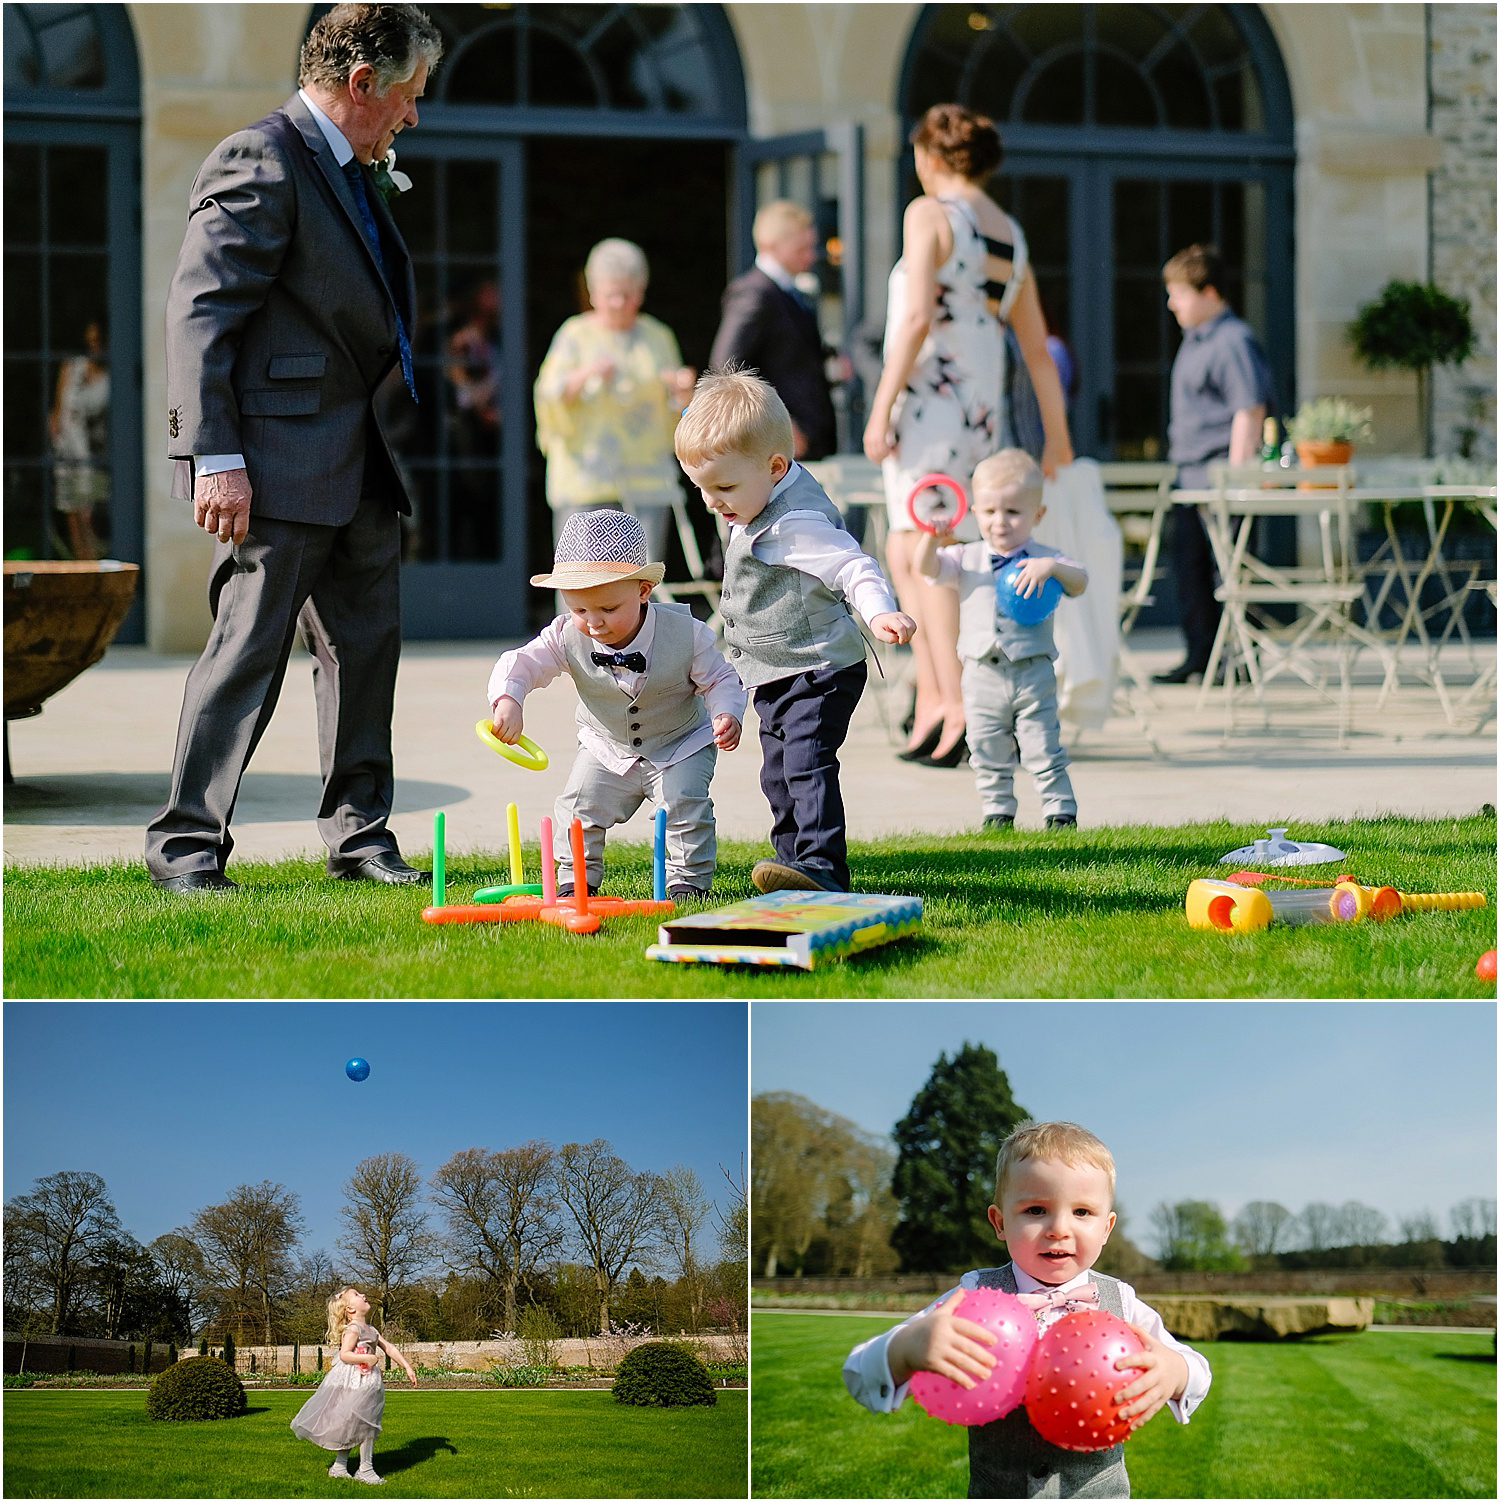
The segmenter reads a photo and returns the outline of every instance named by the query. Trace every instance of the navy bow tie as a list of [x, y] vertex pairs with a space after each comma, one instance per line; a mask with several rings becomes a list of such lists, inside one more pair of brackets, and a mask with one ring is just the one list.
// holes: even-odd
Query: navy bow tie
[[618, 652], [611, 653], [591, 652], [591, 658], [595, 664], [607, 667], [617, 667], [639, 672], [645, 672], [647, 665], [646, 660], [643, 654], [639, 652], [622, 653]]
[[991, 563], [993, 571], [998, 572], [1005, 568], [1010, 563], [1023, 556], [1020, 549], [1008, 555], [992, 554]]

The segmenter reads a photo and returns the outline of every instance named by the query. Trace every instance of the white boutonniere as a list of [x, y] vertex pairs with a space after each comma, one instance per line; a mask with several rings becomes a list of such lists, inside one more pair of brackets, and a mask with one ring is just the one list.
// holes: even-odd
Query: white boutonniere
[[383, 158], [372, 163], [372, 172], [377, 189], [387, 205], [414, 186], [411, 178], [403, 172], [396, 170], [396, 153], [393, 146]]

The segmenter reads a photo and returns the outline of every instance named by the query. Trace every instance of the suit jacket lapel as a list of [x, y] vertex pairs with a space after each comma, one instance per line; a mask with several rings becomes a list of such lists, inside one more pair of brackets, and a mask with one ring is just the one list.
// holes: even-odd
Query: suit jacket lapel
[[[316, 120], [295, 93], [281, 108], [310, 149], [335, 202], [342, 210], [373, 274], [391, 299], [393, 306], [397, 306], [393, 291], [382, 276], [380, 266], [366, 236], [360, 214], [347, 180]], [[372, 210], [378, 219], [385, 213], [389, 229], [395, 230], [378, 192], [372, 187], [369, 194]], [[404, 243], [397, 231], [393, 237], [400, 247], [405, 280], [410, 280], [409, 260]]]

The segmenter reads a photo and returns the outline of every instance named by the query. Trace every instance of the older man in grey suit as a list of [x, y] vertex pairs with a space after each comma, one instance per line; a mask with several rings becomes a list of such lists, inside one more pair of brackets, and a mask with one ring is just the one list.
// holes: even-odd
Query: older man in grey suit
[[387, 823], [393, 796], [391, 721], [399, 649], [400, 514], [411, 504], [371, 402], [377, 387], [398, 366], [414, 401], [412, 356], [415, 290], [409, 255], [371, 172], [402, 128], [417, 125], [416, 101], [441, 54], [440, 34], [415, 6], [340, 4], [317, 21], [303, 46], [299, 91], [281, 108], [220, 144], [204, 163], [192, 188], [188, 227], [167, 301], [168, 436], [182, 498], [192, 497], [195, 521], [217, 538], [209, 585], [213, 632], [187, 681], [168, 802], [147, 829], [146, 864], [156, 887], [175, 892], [234, 888], [223, 869], [233, 846], [229, 825], [243, 772], [273, 713], [297, 630], [313, 652], [323, 794], [317, 817], [331, 876], [406, 885], [425, 879], [402, 861]]

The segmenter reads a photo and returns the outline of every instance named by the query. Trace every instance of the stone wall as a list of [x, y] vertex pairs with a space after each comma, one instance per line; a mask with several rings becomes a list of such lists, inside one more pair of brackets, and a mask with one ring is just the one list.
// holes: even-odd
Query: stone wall
[[1479, 338], [1475, 354], [1464, 366], [1433, 372], [1433, 436], [1435, 453], [1454, 453], [1470, 448], [1475, 457], [1496, 458], [1496, 8], [1486, 4], [1433, 4], [1429, 9], [1429, 83], [1432, 133], [1441, 140], [1441, 160], [1431, 184], [1432, 281], [1446, 293], [1467, 299]]

